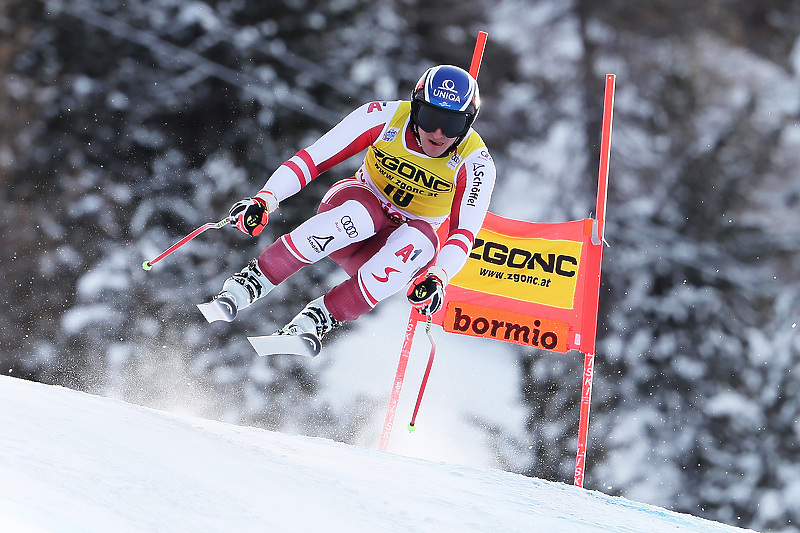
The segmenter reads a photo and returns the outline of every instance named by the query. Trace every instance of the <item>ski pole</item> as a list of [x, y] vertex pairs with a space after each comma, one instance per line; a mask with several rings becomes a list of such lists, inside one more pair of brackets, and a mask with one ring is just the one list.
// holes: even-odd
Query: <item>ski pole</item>
[[142, 267], [145, 271], [149, 271], [155, 263], [161, 260], [199, 235], [209, 229], [219, 229], [231, 223], [230, 217], [226, 217], [226, 218], [217, 222], [209, 222], [199, 227], [183, 238], [178, 241], [152, 260], [143, 262]]
[[426, 370], [423, 377], [415, 407], [411, 421], [407, 427], [410, 432], [415, 430], [415, 420], [419, 409], [426, 385], [427, 381], [429, 377], [436, 350], [436, 344], [431, 331], [432, 321], [432, 317], [430, 314], [426, 316], [426, 335], [427, 335], [431, 345], [431, 350]]

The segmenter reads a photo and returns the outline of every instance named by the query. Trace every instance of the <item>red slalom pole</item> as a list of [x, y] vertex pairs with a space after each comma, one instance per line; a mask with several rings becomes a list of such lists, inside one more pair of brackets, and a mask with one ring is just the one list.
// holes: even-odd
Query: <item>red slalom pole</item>
[[[590, 310], [584, 312], [584, 321], [589, 327], [583, 330], [587, 335], [591, 335], [591, 345], [594, 347], [598, 317], [599, 281], [604, 236], [611, 141], [615, 87], [615, 74], [606, 74], [601, 143], [596, 213], [598, 224], [597, 242], [591, 246], [586, 260], [596, 262], [598, 278], [595, 293], [586, 296], [591, 298], [592, 306]], [[588, 428], [594, 371], [595, 353], [586, 353], [584, 359], [584, 370], [582, 380], [578, 441], [574, 477], [574, 485], [583, 488], [586, 468], [586, 455], [588, 444]]]
[[178, 241], [152, 260], [143, 262], [142, 267], [145, 271], [151, 270], [152, 266], [205, 231], [211, 229], [218, 229], [227, 225], [231, 222], [230, 218], [226, 218], [218, 222], [209, 222], [199, 227], [183, 238]]
[[615, 93], [615, 81], [616, 75], [607, 73], [605, 83], [604, 107], [603, 116], [600, 161], [598, 184], [598, 193], [596, 205], [596, 214], [598, 221], [598, 231], [601, 242], [604, 238], [608, 180], [610, 159], [611, 139]]
[[473, 78], [477, 79], [481, 64], [488, 33], [481, 30], [478, 35], [469, 71]]
[[385, 451], [388, 447], [389, 442], [399, 402], [399, 397], [403, 384], [413, 342], [415, 332], [417, 324], [416, 311], [412, 308], [401, 350], [401, 354], [396, 372], [395, 379], [390, 400], [385, 419], [379, 446], [380, 450]]

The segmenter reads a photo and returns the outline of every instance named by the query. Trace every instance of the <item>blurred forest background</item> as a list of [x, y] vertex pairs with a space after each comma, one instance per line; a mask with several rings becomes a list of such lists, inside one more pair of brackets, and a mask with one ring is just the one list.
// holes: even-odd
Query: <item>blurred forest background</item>
[[[498, 182], [490, 210], [503, 216], [551, 223], [590, 216], [595, 198], [604, 74], [617, 74], [606, 249], [586, 487], [762, 531], [800, 531], [800, 342], [798, 338], [800, 263], [800, 4], [795, 0], [494, 0], [371, 0], [206, 0], [6, 0], [0, 4], [0, 165], [3, 285], [0, 294], [0, 373], [155, 405], [180, 381], [211, 417], [278, 430], [302, 426], [304, 433], [351, 442], [375, 407], [362, 402], [340, 415], [312, 401], [325, 372], [310, 372], [305, 361], [254, 359], [245, 335], [279, 326], [339, 274], [328, 261], [304, 270], [280, 288], [268, 310], [223, 326], [205, 324], [193, 304], [205, 300], [266, 244], [310, 215], [330, 183], [351, 173], [360, 161], [340, 165], [283, 205], [258, 242], [238, 233], [207, 234], [147, 274], [140, 265], [201, 224], [223, 218], [232, 202], [255, 193], [275, 168], [364, 101], [407, 98], [413, 83], [428, 66], [447, 62], [467, 68], [478, 30], [490, 33], [480, 77], [484, 105], [476, 125], [497, 160]], [[498, 466], [522, 474], [571, 483], [574, 457], [580, 365], [568, 358], [543, 357], [518, 348], [519, 394], [529, 412], [525, 440], [494, 447]], [[359, 335], [358, 322], [341, 335]]]

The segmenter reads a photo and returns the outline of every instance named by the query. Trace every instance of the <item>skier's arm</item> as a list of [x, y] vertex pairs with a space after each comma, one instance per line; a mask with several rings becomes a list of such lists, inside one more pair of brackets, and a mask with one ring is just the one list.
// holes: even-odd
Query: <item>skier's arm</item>
[[271, 175], [258, 195], [268, 201], [270, 196], [274, 197], [275, 204], [295, 194], [320, 174], [339, 163], [363, 151], [378, 138], [387, 123], [393, 116], [400, 102], [373, 102], [365, 104], [355, 110], [310, 146], [297, 152], [294, 156], [284, 163]]
[[449, 235], [443, 244], [434, 265], [429, 268], [428, 273], [437, 276], [445, 286], [463, 268], [472, 249], [475, 238], [482, 225], [490, 202], [496, 175], [496, 169], [487, 149], [483, 148], [468, 156], [458, 171], [456, 183], [456, 194], [451, 211]]

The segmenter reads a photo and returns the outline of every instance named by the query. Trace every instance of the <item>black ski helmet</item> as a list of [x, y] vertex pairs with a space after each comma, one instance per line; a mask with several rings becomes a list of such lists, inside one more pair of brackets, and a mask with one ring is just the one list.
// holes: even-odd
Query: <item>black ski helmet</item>
[[480, 109], [480, 97], [477, 81], [466, 71], [453, 65], [439, 65], [427, 69], [417, 83], [411, 95], [412, 112], [411, 119], [416, 126], [428, 132], [441, 128], [445, 136], [458, 139], [453, 143], [453, 149], [460, 143], [471, 127]]

